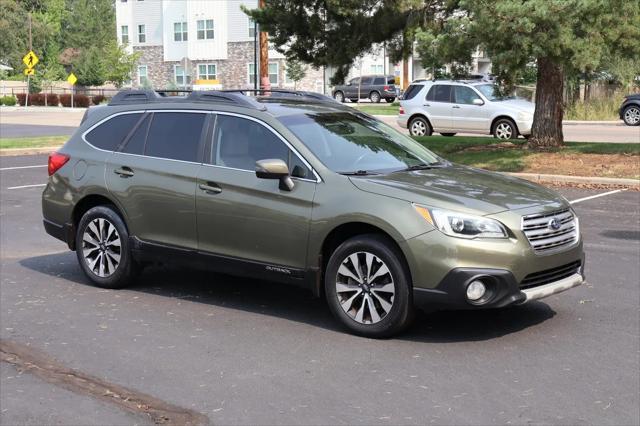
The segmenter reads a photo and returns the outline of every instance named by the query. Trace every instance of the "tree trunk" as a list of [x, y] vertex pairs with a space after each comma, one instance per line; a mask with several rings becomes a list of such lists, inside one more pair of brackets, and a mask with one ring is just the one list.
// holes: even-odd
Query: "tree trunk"
[[548, 58], [544, 57], [537, 60], [537, 78], [535, 102], [535, 110], [532, 131], [532, 135], [529, 141], [529, 146], [536, 149], [545, 149], [562, 146], [563, 144], [562, 122], [563, 116], [563, 97], [564, 75], [562, 67]]

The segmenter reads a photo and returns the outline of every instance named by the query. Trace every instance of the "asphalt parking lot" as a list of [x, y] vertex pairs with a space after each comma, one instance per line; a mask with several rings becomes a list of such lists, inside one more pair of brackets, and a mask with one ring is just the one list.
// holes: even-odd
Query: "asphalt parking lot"
[[[0, 157], [0, 334], [3, 344], [21, 345], [65, 366], [108, 383], [148, 395], [172, 405], [203, 414], [213, 424], [626, 424], [640, 424], [640, 192], [624, 191], [589, 199], [608, 190], [559, 189], [574, 205], [580, 218], [587, 256], [587, 284], [567, 292], [519, 307], [493, 311], [422, 313], [409, 331], [393, 340], [370, 340], [346, 334], [332, 318], [324, 302], [295, 287], [169, 267], [150, 270], [130, 289], [115, 291], [93, 288], [64, 244], [46, 235], [41, 224], [40, 197], [46, 177], [46, 156]], [[0, 366], [0, 424], [112, 424], [151, 423], [150, 417], [121, 410], [104, 397], [74, 392], [3, 362]]]

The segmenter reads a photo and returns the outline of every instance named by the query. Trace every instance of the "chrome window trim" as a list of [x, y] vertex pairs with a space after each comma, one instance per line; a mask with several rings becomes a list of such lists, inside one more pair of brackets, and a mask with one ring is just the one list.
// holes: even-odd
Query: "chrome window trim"
[[108, 116], [94, 124], [81, 135], [83, 141], [96, 150], [108, 153], [115, 153], [132, 156], [172, 161], [193, 164], [199, 164], [209, 166], [255, 173], [255, 171], [234, 168], [201, 162], [194, 162], [146, 155], [127, 153], [119, 151], [110, 151], [99, 148], [92, 144], [86, 139], [86, 135], [95, 128], [109, 120], [118, 116], [128, 114], [160, 113], [167, 112], [214, 114], [234, 116], [251, 120], [260, 124], [268, 129], [288, 147], [302, 162], [306, 166], [311, 170], [316, 178], [315, 180], [306, 178], [290, 177], [293, 179], [318, 183], [322, 182], [322, 179], [315, 169], [287, 140], [268, 124], [256, 118], [242, 114], [230, 112], [205, 110], [169, 109], [161, 109], [159, 110], [149, 109], [144, 110], [122, 111]]

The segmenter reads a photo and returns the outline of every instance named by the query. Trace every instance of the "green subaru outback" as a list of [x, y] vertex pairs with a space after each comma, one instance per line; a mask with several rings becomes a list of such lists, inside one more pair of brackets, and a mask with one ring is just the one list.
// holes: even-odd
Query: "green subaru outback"
[[195, 92], [182, 96], [167, 96], [162, 92], [129, 90], [118, 93], [107, 106], [90, 107], [73, 137], [49, 159], [49, 179], [42, 198], [45, 230], [73, 249], [86, 276], [99, 287], [120, 288], [132, 283], [147, 264], [171, 262], [227, 273], [289, 283], [310, 289], [317, 296], [323, 295], [336, 318], [353, 333], [374, 337], [392, 336], [410, 323], [414, 309], [480, 309], [518, 305], [572, 288], [583, 283], [584, 257], [577, 216], [565, 199], [554, 191], [519, 179], [451, 163], [376, 119], [317, 94], [281, 91], [259, 92], [252, 96], [240, 91]]

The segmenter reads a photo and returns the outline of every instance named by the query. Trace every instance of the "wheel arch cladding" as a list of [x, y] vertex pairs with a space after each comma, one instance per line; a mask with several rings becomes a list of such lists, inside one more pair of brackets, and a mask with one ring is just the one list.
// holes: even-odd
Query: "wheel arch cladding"
[[107, 206], [113, 209], [115, 213], [119, 215], [128, 231], [128, 225], [125, 217], [120, 209], [114, 201], [103, 195], [93, 194], [84, 197], [78, 201], [73, 210], [72, 217], [72, 223], [75, 230], [82, 217], [87, 211], [96, 206]]

